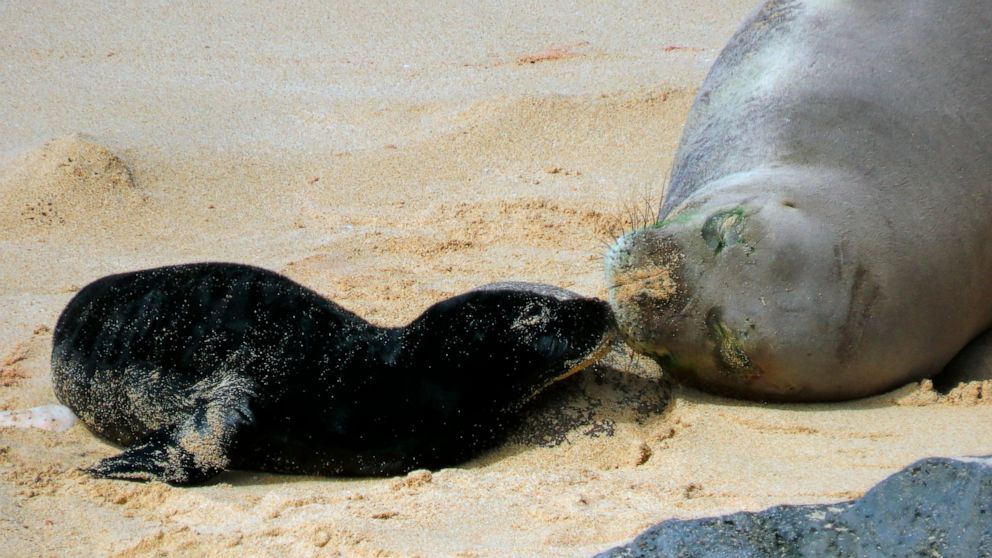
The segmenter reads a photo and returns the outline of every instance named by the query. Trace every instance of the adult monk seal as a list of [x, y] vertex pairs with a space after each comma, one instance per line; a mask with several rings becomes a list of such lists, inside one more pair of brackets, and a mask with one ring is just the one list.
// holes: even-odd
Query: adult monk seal
[[705, 390], [750, 399], [778, 401], [828, 401], [868, 396], [937, 373], [963, 347], [992, 324], [992, 6], [988, 0], [773, 0], [762, 5], [730, 40], [703, 83], [686, 123], [656, 224], [622, 237], [607, 254], [606, 270], [611, 302], [624, 337], [638, 350], [657, 358], [676, 378]]
[[159, 268], [105, 277], [86, 286], [67, 304], [53, 333], [52, 369], [55, 394], [97, 435], [128, 448], [123, 453], [103, 460], [89, 471], [98, 477], [161, 481], [180, 485], [201, 482], [228, 468], [325, 475], [387, 475], [457, 464], [497, 441], [519, 408], [547, 385], [592, 363], [609, 344], [614, 324], [609, 306], [603, 301], [575, 296], [567, 291], [515, 284], [490, 286], [437, 303], [404, 328], [379, 328], [310, 290], [276, 273], [237, 264], [208, 263]]

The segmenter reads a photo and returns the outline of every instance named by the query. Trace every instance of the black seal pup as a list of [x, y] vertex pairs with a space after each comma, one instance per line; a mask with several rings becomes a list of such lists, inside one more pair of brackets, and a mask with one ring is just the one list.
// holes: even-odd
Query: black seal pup
[[593, 362], [609, 345], [614, 324], [608, 304], [595, 299], [562, 297], [513, 284], [468, 292], [433, 305], [407, 327], [378, 328], [314, 292], [278, 274], [243, 264], [207, 263], [157, 268], [105, 277], [86, 286], [66, 305], [53, 335], [52, 369], [55, 394], [98, 436], [127, 447], [123, 453], [103, 460], [88, 471], [97, 477], [162, 481], [179, 485], [203, 482], [227, 468], [324, 475], [390, 475], [457, 464], [496, 442], [518, 410], [541, 389]]
[[992, 3], [987, 0], [775, 0], [765, 3], [730, 40], [703, 82], [684, 129], [656, 224], [621, 238], [606, 258], [610, 297], [622, 334], [635, 349], [657, 358], [672, 375], [701, 389], [751, 399], [787, 401], [830, 401], [868, 396], [938, 373], [963, 347], [992, 326], [992, 22]]

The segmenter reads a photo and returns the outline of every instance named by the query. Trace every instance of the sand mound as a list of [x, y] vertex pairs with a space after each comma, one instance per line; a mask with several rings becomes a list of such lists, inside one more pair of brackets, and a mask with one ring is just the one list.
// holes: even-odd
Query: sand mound
[[[624, 167], [630, 184], [656, 184], [667, 168], [695, 90], [664, 88], [579, 98], [552, 95], [486, 99], [447, 112], [428, 105], [405, 106], [404, 113], [425, 114], [427, 132], [409, 137], [409, 141], [386, 145], [384, 149], [336, 153], [332, 159], [313, 169], [313, 179], [320, 179], [316, 189], [331, 188], [320, 197], [371, 184], [375, 190], [358, 189], [362, 195], [389, 195], [395, 187], [416, 182], [433, 186], [453, 182], [464, 188], [478, 187], [480, 195], [504, 200], [507, 187], [521, 186], [538, 193], [561, 189], [567, 197], [591, 193], [587, 190], [610, 171], [634, 160], [640, 163], [636, 168]], [[430, 197], [430, 189], [420, 193]]]
[[118, 220], [118, 215], [140, 209], [144, 199], [135, 188], [131, 173], [123, 161], [107, 149], [80, 135], [71, 135], [51, 140], [39, 147], [24, 154], [0, 170], [0, 195], [4, 201], [0, 208], [0, 238], [14, 238], [26, 235], [44, 234], [59, 229], [69, 229], [75, 232], [99, 233]]
[[299, 217], [306, 237], [315, 238], [313, 231], [325, 231], [325, 237], [304, 256], [290, 258], [275, 268], [378, 324], [391, 325], [405, 324], [435, 301], [492, 281], [519, 280], [550, 283], [592, 296], [606, 296], [601, 277], [601, 253], [622, 231], [631, 229], [639, 212], [653, 217], [660, 192], [656, 179], [664, 173], [694, 91], [661, 87], [642, 91], [580, 97], [554, 96], [487, 99], [443, 111], [420, 105], [404, 108], [429, 113], [427, 132], [383, 148], [339, 153], [330, 158], [308, 161], [296, 182]]

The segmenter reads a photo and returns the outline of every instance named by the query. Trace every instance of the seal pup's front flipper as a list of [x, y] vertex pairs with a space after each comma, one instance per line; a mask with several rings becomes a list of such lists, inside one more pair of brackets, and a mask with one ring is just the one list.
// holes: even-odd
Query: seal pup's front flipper
[[249, 405], [254, 392], [249, 381], [239, 377], [225, 377], [202, 382], [195, 391], [199, 393], [189, 415], [174, 423], [156, 430], [118, 455], [104, 459], [85, 471], [96, 477], [126, 480], [149, 481], [155, 480], [174, 485], [190, 485], [204, 482], [223, 471], [229, 463], [228, 452], [239, 430], [254, 421]]

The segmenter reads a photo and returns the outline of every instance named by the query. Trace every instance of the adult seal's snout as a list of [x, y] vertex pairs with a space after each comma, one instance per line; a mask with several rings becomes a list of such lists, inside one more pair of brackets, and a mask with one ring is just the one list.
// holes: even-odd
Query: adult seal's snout
[[685, 257], [674, 238], [657, 228], [650, 228], [632, 233], [620, 239], [609, 254], [607, 281], [610, 304], [615, 308], [618, 326], [626, 341], [641, 352], [666, 353], [664, 335], [658, 337], [651, 333], [668, 331], [683, 308], [688, 298], [688, 285], [684, 276]]

